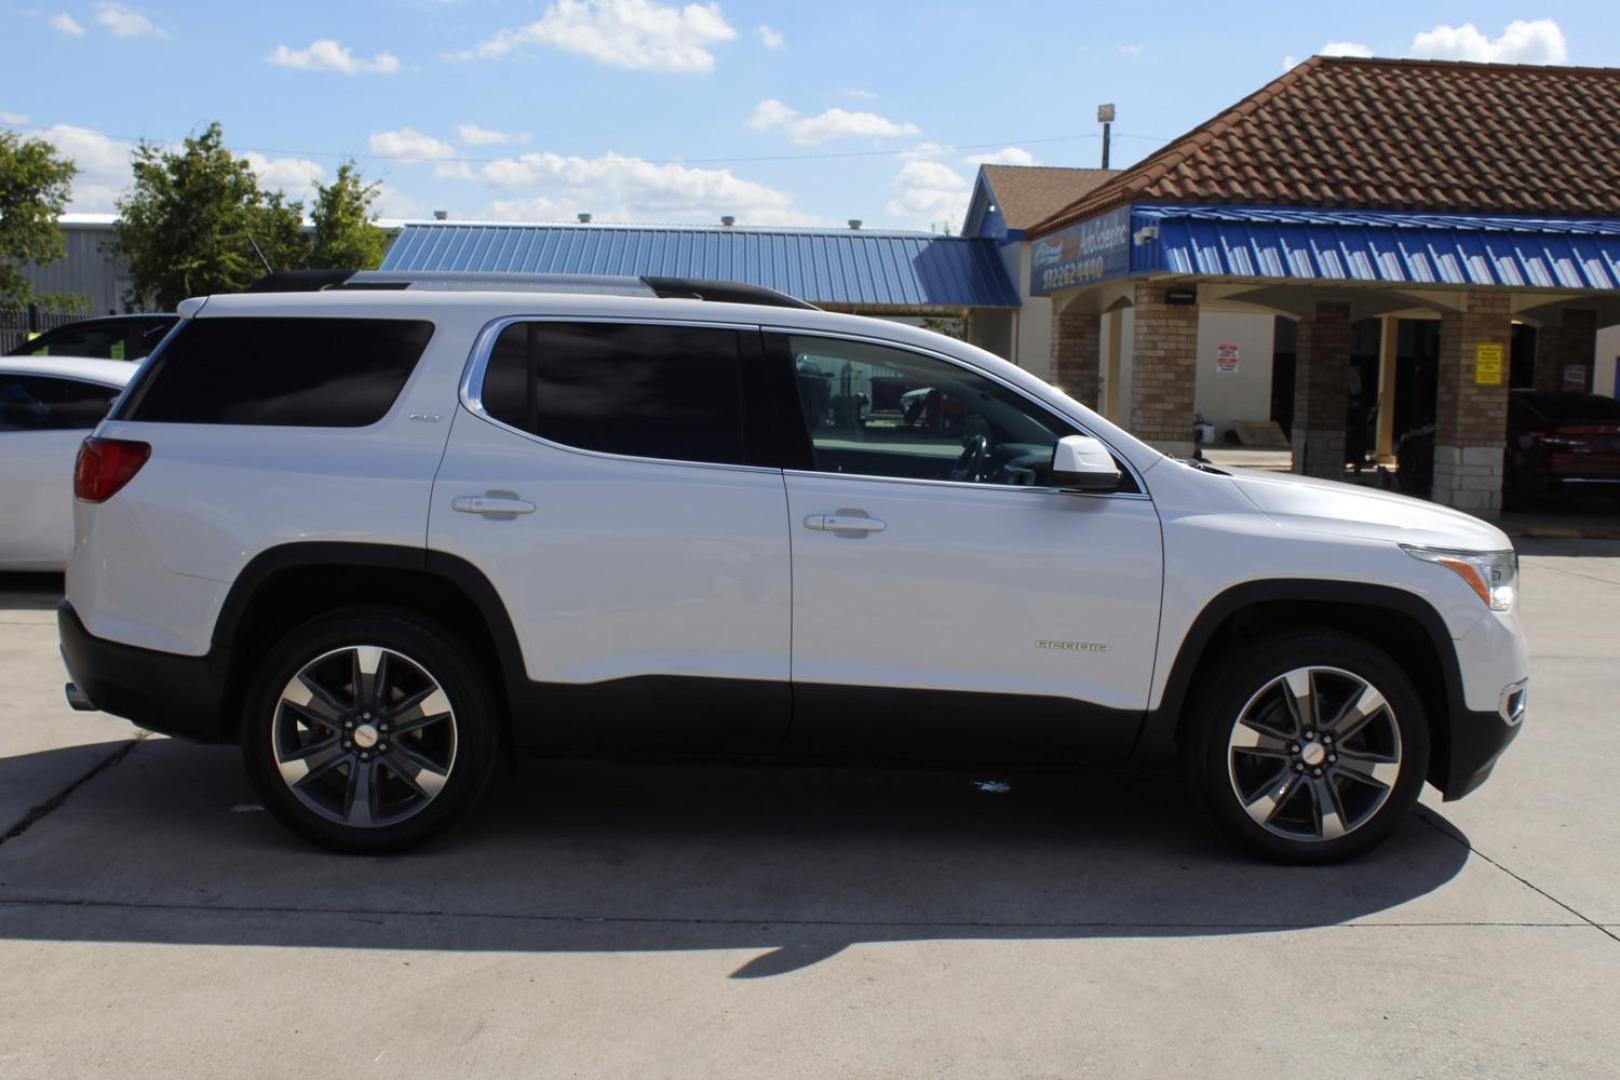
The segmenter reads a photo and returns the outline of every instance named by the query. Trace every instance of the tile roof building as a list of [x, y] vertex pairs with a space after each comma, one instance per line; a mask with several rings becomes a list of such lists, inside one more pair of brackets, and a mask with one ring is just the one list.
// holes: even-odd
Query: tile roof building
[[[1507, 467], [1504, 419], [1509, 384], [1611, 389], [1612, 366], [1594, 380], [1599, 330], [1620, 324], [1620, 70], [1374, 59], [1313, 57], [1140, 162], [1089, 188], [1026, 229], [1032, 252], [1028, 296], [1051, 298], [1053, 377], [1153, 442], [1187, 451], [1198, 405], [1247, 383], [1250, 408], [1270, 397], [1272, 417], [1291, 423], [1295, 470], [1341, 478], [1347, 457], [1360, 461], [1363, 422], [1378, 428], [1366, 441], [1389, 453], [1398, 413], [1407, 427], [1435, 424], [1434, 498], [1479, 512], [1495, 513]], [[1202, 329], [1214, 315], [1277, 321], [1276, 344], [1258, 366], [1240, 367], [1238, 346]], [[1192, 350], [1157, 348], [1151, 330], [1195, 317], [1201, 327]], [[1283, 385], [1284, 337], [1293, 387]], [[1172, 319], [1161, 308], [1190, 307]]]

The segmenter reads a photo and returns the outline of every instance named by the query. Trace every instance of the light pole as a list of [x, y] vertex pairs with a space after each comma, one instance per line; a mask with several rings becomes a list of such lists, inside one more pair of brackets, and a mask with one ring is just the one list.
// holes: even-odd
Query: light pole
[[1111, 103], [1099, 105], [1097, 112], [1097, 119], [1103, 125], [1102, 140], [1101, 169], [1109, 169], [1110, 155], [1111, 122], [1115, 119], [1115, 106]]

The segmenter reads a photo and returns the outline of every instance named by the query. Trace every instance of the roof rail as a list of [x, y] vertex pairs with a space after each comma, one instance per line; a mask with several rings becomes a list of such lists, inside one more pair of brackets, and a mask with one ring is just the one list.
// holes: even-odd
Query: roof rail
[[817, 310], [814, 304], [775, 290], [750, 284], [667, 277], [540, 273], [533, 274], [453, 271], [388, 271], [296, 270], [270, 273], [243, 290], [251, 293], [371, 290], [490, 291], [535, 292], [677, 298]]

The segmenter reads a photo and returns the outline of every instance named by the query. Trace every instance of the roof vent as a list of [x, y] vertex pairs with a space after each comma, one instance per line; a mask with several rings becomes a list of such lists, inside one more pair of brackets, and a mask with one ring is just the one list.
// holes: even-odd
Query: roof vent
[[848, 227], [852, 230], [860, 230], [862, 223], [862, 219], [848, 219]]
[[735, 225], [736, 217], [729, 215], [721, 216], [720, 222], [723, 227], [731, 227]]
[[590, 212], [582, 212], [577, 214], [577, 219], [580, 224], [589, 224], [593, 218]]
[[448, 219], [448, 212], [445, 210], [435, 210], [433, 213], [433, 219], [439, 221], [444, 221]]

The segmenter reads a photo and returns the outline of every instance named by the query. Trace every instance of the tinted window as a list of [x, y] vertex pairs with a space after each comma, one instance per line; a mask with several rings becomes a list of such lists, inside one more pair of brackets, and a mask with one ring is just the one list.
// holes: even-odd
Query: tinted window
[[37, 430], [91, 429], [102, 419], [119, 391], [115, 388], [69, 379], [0, 373], [0, 431]]
[[740, 336], [738, 331], [687, 326], [533, 322], [512, 324], [498, 337], [480, 390], [484, 409], [492, 418], [567, 446], [618, 454], [676, 460], [727, 463], [743, 463]]
[[47, 332], [13, 350], [12, 355], [44, 356], [48, 355], [107, 359], [125, 359], [128, 325], [124, 323], [87, 323], [72, 325]]
[[207, 318], [192, 320], [175, 336], [142, 376], [120, 416], [131, 420], [178, 423], [351, 427], [368, 425], [382, 418], [396, 399], [431, 337], [433, 325], [425, 321], [325, 318]]
[[856, 342], [810, 336], [788, 337], [805, 422], [810, 434], [816, 471], [912, 479], [949, 480], [1023, 486], [1048, 486], [1053, 448], [1060, 437], [1077, 433], [1066, 423], [1003, 386], [959, 366], [911, 352]]
[[1557, 423], [1592, 421], [1620, 420], [1620, 401], [1602, 395], [1583, 393], [1533, 393], [1513, 395], [1512, 402], [1529, 411], [1532, 418]]

